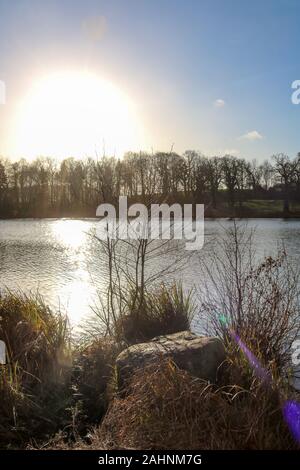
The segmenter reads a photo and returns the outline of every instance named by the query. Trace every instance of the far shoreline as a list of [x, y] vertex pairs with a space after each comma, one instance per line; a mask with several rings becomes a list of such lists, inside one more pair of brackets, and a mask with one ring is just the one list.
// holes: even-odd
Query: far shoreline
[[[269, 219], [296, 220], [300, 220], [300, 214], [289, 214], [285, 215], [281, 214], [256, 214], [254, 215], [249, 215], [245, 216], [235, 215], [229, 216], [225, 215], [215, 216], [205, 216], [205, 220], [228, 220], [226, 221], [235, 220], [242, 220], [265, 219]], [[0, 221], [25, 220], [89, 220], [93, 221], [99, 220], [99, 217], [84, 215], [74, 215], [52, 216], [31, 216], [16, 216], [12, 217], [6, 216], [4, 217], [0, 216]], [[195, 218], [192, 219], [195, 220]]]

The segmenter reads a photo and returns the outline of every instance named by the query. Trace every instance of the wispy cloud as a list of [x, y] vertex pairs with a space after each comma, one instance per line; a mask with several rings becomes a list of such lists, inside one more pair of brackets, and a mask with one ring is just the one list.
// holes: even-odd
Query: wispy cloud
[[252, 130], [254, 131], [250, 131], [243, 135], [238, 138], [241, 139], [248, 140], [250, 141], [254, 141], [263, 139], [263, 136], [256, 130]]
[[225, 106], [225, 101], [222, 99], [216, 99], [214, 102], [214, 106], [217, 108], [221, 108]]
[[221, 147], [212, 149], [208, 150], [204, 152], [207, 155], [211, 157], [218, 156], [230, 155], [233, 156], [239, 156], [240, 154], [240, 150], [236, 148], [230, 147]]
[[234, 148], [228, 148], [230, 149], [226, 149], [221, 152], [219, 152], [223, 155], [225, 155], [238, 156], [240, 152], [238, 149]]

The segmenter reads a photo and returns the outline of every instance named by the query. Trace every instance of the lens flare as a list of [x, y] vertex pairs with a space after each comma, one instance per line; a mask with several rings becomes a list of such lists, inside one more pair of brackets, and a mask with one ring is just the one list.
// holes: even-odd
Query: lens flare
[[291, 433], [296, 441], [300, 444], [300, 403], [298, 403], [294, 401], [288, 401], [284, 403], [283, 410], [283, 415], [289, 427]]
[[238, 335], [232, 330], [231, 329], [230, 333], [232, 337], [246, 356], [250, 364], [253, 368], [256, 375], [264, 382], [271, 382], [271, 375], [269, 371], [268, 371], [264, 368], [262, 366], [256, 357], [248, 348], [242, 341]]
[[[300, 403], [293, 401], [285, 401], [283, 405], [282, 410], [283, 416], [295, 441], [300, 445]], [[270, 372], [265, 369], [260, 363], [256, 357], [242, 341], [241, 339], [232, 329], [228, 328], [230, 335], [240, 348], [243, 352], [247, 358], [250, 364], [253, 368], [256, 375], [264, 382], [271, 385], [272, 379]], [[219, 320], [224, 326], [228, 327], [228, 320], [225, 315], [219, 315]]]

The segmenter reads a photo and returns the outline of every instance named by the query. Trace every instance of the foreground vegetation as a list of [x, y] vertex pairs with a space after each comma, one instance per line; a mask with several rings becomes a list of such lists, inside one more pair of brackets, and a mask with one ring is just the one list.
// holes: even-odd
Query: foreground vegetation
[[[299, 393], [291, 385], [291, 344], [300, 332], [299, 317], [298, 279], [283, 250], [276, 259], [270, 257], [255, 264], [252, 255], [252, 239], [248, 232], [234, 223], [223, 238], [212, 248], [210, 261], [202, 264], [204, 278], [208, 282], [196, 294], [199, 298], [196, 312], [192, 294], [185, 294], [181, 285], [153, 284], [150, 288], [137, 257], [133, 277], [129, 277], [131, 271], [125, 272], [128, 285], [121, 280], [122, 270], [117, 257], [118, 251], [108, 242], [110, 260], [115, 262], [116, 273], [109, 262], [110, 281], [107, 292], [107, 303], [102, 304], [94, 319], [97, 326], [85, 332], [80, 341], [72, 342], [67, 321], [61, 314], [52, 312], [40, 298], [7, 292], [0, 296], [0, 337], [7, 345], [7, 364], [0, 366], [0, 444], [2, 448], [103, 449], [123, 448], [176, 449], [297, 449], [299, 444], [295, 441], [283, 413], [284, 405], [291, 401], [300, 403]], [[120, 393], [115, 364], [118, 354], [130, 345], [151, 340], [155, 336], [196, 328], [199, 319], [206, 325], [207, 333], [222, 338], [228, 357], [219, 370], [216, 383], [209, 383], [178, 368], [169, 358], [135, 372]], [[141, 242], [137, 242], [139, 255], [141, 251]]]
[[[65, 320], [51, 312], [39, 300], [7, 293], [1, 299], [1, 337], [5, 337], [8, 348], [8, 364], [1, 367], [1, 395], [0, 436], [2, 448], [107, 449], [117, 448], [186, 449], [293, 449], [297, 446], [282, 415], [282, 407], [286, 400], [299, 399], [298, 393], [290, 387], [285, 374], [281, 370], [280, 354], [277, 349], [267, 350], [261, 342], [250, 343], [260, 360], [272, 376], [272, 383], [267, 386], [257, 377], [253, 368], [237, 345], [228, 337], [226, 341], [227, 362], [221, 370], [216, 384], [210, 384], [179, 369], [170, 359], [136, 372], [126, 390], [119, 396], [114, 367], [116, 357], [127, 345], [160, 333], [179, 331], [189, 325], [191, 313], [187, 303], [184, 308], [179, 296], [170, 298], [166, 287], [161, 287], [161, 291], [157, 294], [160, 300], [160, 315], [139, 314], [139, 338], [128, 334], [128, 324], [136, 322], [136, 312], [127, 313], [126, 320], [127, 329], [115, 337], [101, 337], [90, 339], [90, 343], [71, 348]], [[273, 359], [272, 353], [276, 353], [280, 366]], [[259, 330], [252, 330], [251, 338], [255, 337]], [[253, 323], [252, 327], [260, 329], [261, 325]], [[273, 338], [275, 344], [279, 336]], [[244, 336], [245, 341], [251, 337]]]
[[6, 345], [6, 365], [0, 365], [0, 391], [1, 395], [0, 410], [0, 436], [1, 446], [18, 447], [29, 441], [31, 437], [53, 432], [61, 425], [65, 425], [66, 406], [68, 402], [68, 395], [67, 390], [70, 377], [70, 366], [71, 362], [68, 325], [66, 319], [58, 314], [53, 314], [40, 298], [34, 298], [19, 294], [8, 292], [0, 297], [0, 336]]

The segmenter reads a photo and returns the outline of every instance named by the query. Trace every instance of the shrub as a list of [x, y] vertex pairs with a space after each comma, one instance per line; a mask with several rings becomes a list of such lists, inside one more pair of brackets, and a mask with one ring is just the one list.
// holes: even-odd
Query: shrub
[[216, 389], [207, 382], [195, 378], [186, 372], [178, 369], [171, 361], [149, 367], [147, 370], [137, 372], [132, 381], [129, 394], [124, 398], [115, 398], [101, 426], [91, 437], [92, 448], [110, 448], [166, 449], [292, 449], [297, 447], [282, 416], [281, 407], [282, 397], [275, 386], [268, 388], [254, 379], [249, 389], [244, 389], [236, 385]]
[[6, 343], [7, 364], [0, 366], [0, 391], [1, 395], [0, 412], [0, 437], [2, 445], [22, 445], [22, 441], [41, 433], [53, 432], [62, 421], [67, 399], [67, 387], [68, 373], [70, 364], [68, 327], [66, 319], [60, 314], [55, 314], [43, 303], [42, 298], [7, 292], [0, 297], [0, 339]]
[[117, 356], [120, 351], [120, 347], [113, 339], [102, 337], [98, 337], [88, 344], [80, 348], [74, 355], [72, 379], [73, 398], [73, 402], [79, 409], [80, 413], [77, 427], [77, 431], [81, 433], [85, 430], [87, 426], [98, 421], [103, 417], [108, 405], [110, 389], [110, 384], [113, 385], [114, 371], [114, 363]]
[[260, 261], [255, 259], [253, 247], [253, 233], [247, 231], [247, 227], [235, 224], [226, 231], [225, 235], [213, 249], [208, 261], [202, 260], [203, 278], [207, 280], [205, 285], [200, 291], [200, 300], [203, 317], [208, 318], [208, 332], [218, 335], [227, 343], [232, 343], [232, 333], [237, 334], [255, 356], [259, 358], [266, 367], [275, 367], [278, 374], [287, 372], [289, 367], [293, 342], [300, 332], [300, 325], [299, 321], [300, 311], [298, 274], [294, 270], [284, 250], [280, 252], [274, 257], [269, 256]]
[[174, 284], [169, 287], [163, 283], [159, 289], [145, 292], [141, 298], [138, 291], [131, 291], [127, 303], [127, 308], [119, 317], [116, 321], [115, 330], [116, 337], [121, 341], [131, 344], [147, 341], [156, 336], [170, 334], [185, 330], [189, 330], [193, 313], [192, 294], [184, 295], [182, 286]]

